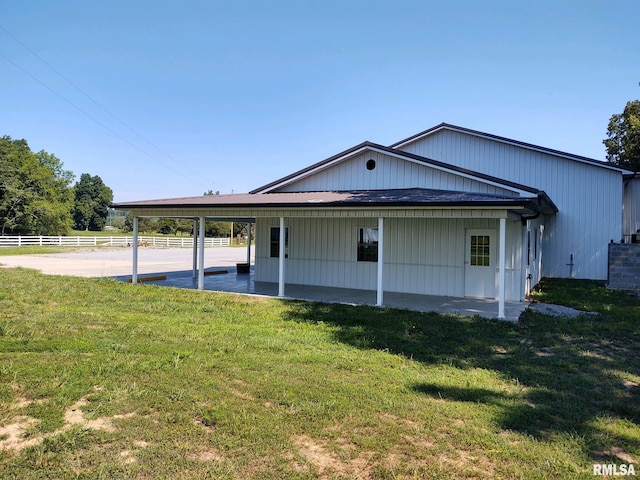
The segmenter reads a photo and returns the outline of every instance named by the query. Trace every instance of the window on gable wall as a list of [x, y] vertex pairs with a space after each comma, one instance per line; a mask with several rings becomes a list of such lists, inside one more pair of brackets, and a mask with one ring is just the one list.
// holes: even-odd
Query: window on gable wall
[[357, 251], [357, 261], [378, 262], [378, 228], [358, 228]]
[[[270, 258], [279, 258], [280, 244], [280, 227], [271, 227], [270, 232]], [[289, 228], [285, 226], [285, 258], [288, 258], [289, 236]]]

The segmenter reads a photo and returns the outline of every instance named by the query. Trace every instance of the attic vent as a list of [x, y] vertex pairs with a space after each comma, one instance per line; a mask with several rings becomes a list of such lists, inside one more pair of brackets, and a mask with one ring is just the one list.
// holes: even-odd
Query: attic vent
[[375, 169], [376, 165], [376, 164], [375, 160], [371, 159], [370, 159], [366, 162], [366, 166], [367, 170], [371, 170]]

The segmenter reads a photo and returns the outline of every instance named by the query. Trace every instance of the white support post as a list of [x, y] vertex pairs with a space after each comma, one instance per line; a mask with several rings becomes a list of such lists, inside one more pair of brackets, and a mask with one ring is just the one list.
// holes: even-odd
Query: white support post
[[285, 242], [286, 238], [285, 233], [285, 218], [280, 216], [280, 220], [279, 224], [280, 226], [279, 237], [279, 277], [278, 275], [279, 282], [278, 297], [284, 297], [285, 293]]
[[384, 221], [383, 217], [378, 217], [378, 252], [377, 275], [377, 297], [376, 306], [383, 306], [383, 288], [384, 254]]
[[199, 222], [199, 249], [200, 247], [199, 256], [199, 264], [198, 287], [199, 290], [204, 290], [204, 251], [205, 247], [204, 243], [205, 235], [205, 217], [200, 217]]
[[133, 220], [133, 255], [132, 278], [132, 283], [135, 284], [137, 283], [138, 273], [138, 217], [134, 215]]
[[521, 289], [524, 294], [522, 294], [522, 300], [526, 299], [530, 292], [530, 280], [529, 276], [530, 272], [530, 267], [527, 263], [527, 255], [526, 250], [528, 239], [529, 225], [529, 221], [527, 221], [525, 226], [522, 229], [522, 234], [521, 243], [522, 247], [521, 264], [521, 271], [524, 272], [522, 282], [523, 288]]
[[194, 280], [197, 276], [197, 272], [198, 266], [197, 257], [198, 247], [197, 249], [198, 233], [198, 220], [197, 218], [193, 220], [193, 231], [192, 235], [193, 243], [193, 258], [192, 277]]
[[500, 218], [499, 223], [499, 265], [498, 288], [498, 318], [502, 319], [505, 318], [505, 302], [506, 262], [506, 218]]
[[250, 265], [251, 251], [251, 239], [252, 241], [251, 234], [252, 224], [250, 221], [247, 225], [247, 259], [246, 263]]

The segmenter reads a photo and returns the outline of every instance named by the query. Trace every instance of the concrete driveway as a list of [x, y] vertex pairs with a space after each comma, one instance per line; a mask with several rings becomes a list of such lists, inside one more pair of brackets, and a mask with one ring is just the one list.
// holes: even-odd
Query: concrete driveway
[[[116, 248], [92, 248], [79, 251], [48, 254], [3, 256], [0, 248], [0, 265], [6, 267], [24, 267], [38, 270], [45, 274], [78, 276], [85, 277], [118, 277], [131, 275], [133, 254], [131, 247], [118, 247]], [[138, 257], [138, 274], [145, 274], [164, 272], [170, 272], [190, 270], [193, 264], [193, 250], [189, 248], [156, 248], [140, 247]], [[237, 263], [246, 262], [247, 252], [245, 248], [232, 247], [212, 247], [205, 249], [205, 268], [212, 266], [233, 266]]]

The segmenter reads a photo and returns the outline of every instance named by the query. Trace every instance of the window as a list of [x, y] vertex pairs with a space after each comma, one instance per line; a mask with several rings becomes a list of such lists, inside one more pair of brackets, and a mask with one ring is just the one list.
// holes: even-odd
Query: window
[[490, 236], [486, 235], [471, 235], [470, 256], [470, 264], [473, 266], [490, 266]]
[[[280, 244], [279, 242], [280, 238], [280, 227], [271, 227], [270, 234], [270, 258], [279, 258]], [[285, 226], [285, 258], [288, 258], [288, 238], [289, 228]]]
[[357, 261], [378, 262], [378, 228], [358, 228], [357, 253]]

